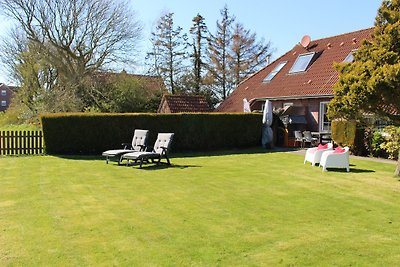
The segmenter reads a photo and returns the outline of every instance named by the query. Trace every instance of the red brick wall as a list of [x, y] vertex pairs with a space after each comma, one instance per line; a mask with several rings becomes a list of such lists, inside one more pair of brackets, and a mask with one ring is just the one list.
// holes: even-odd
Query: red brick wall
[[[3, 111], [4, 111], [9, 107], [11, 99], [13, 92], [13, 91], [8, 88], [8, 87], [4, 85], [0, 85], [0, 112]], [[5, 103], [5, 107], [4, 105]]]

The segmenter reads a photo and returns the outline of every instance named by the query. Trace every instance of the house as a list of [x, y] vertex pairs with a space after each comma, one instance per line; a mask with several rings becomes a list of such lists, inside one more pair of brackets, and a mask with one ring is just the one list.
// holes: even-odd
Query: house
[[7, 110], [7, 109], [10, 105], [12, 97], [14, 93], [14, 89], [16, 89], [16, 87], [8, 86], [2, 83], [0, 83], [0, 112]]
[[275, 110], [281, 109], [285, 124], [292, 123], [299, 125], [292, 127], [292, 132], [289, 131], [289, 137], [293, 135], [294, 129], [326, 132], [330, 132], [330, 123], [326, 117], [327, 105], [334, 95], [333, 86], [338, 80], [338, 73], [333, 67], [333, 62], [351, 62], [353, 58], [352, 54], [360, 45], [363, 39], [370, 39], [374, 28], [370, 28], [316, 40], [312, 40], [307, 36], [303, 37], [301, 43], [296, 45], [289, 51], [267, 66], [245, 80], [238, 87], [228, 98], [219, 105], [217, 112], [243, 112], [243, 98], [249, 99], [251, 111], [262, 110], [266, 99], [271, 100]]
[[158, 113], [169, 113], [192, 112], [207, 112], [211, 111], [208, 102], [204, 96], [195, 96], [173, 95], [164, 95], [161, 101], [158, 109]]

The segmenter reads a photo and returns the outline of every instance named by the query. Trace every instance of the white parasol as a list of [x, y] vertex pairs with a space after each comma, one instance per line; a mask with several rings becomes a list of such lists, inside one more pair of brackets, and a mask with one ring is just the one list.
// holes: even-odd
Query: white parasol
[[250, 105], [250, 104], [246, 98], [244, 98], [243, 101], [243, 112], [251, 112]]
[[273, 132], [271, 128], [272, 123], [273, 119], [272, 105], [272, 101], [266, 100], [263, 112], [263, 117], [262, 121], [263, 125], [262, 130], [262, 146], [265, 147], [270, 147], [272, 146], [273, 138]]

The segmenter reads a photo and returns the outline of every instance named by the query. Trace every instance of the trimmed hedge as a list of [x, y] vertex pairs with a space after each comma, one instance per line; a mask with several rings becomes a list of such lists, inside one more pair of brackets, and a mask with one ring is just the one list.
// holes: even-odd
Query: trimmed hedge
[[121, 148], [121, 143], [131, 142], [134, 129], [146, 129], [150, 131], [148, 144], [153, 146], [158, 132], [175, 132], [172, 148], [173, 151], [202, 151], [260, 146], [262, 122], [262, 115], [250, 113], [190, 113], [168, 114], [142, 113], [138, 114], [126, 113], [121, 114], [99, 113], [58, 113], [41, 115], [46, 153], [51, 154], [97, 154], [109, 149]]
[[356, 121], [352, 120], [332, 120], [331, 125], [332, 139], [338, 144], [342, 146], [346, 146], [353, 147], [356, 135]]

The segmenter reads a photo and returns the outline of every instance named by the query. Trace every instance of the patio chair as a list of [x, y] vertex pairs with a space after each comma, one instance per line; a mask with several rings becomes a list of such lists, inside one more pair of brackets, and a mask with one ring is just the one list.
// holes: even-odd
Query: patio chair
[[304, 164], [306, 164], [307, 160], [309, 162], [311, 162], [312, 166], [315, 166], [315, 164], [320, 163], [321, 157], [324, 151], [330, 151], [333, 149], [333, 145], [332, 143], [328, 143], [325, 145], [321, 145], [321, 143], [318, 147], [308, 148], [306, 152], [304, 160]]
[[173, 139], [174, 133], [158, 133], [157, 139], [151, 152], [147, 151], [135, 152], [127, 153], [122, 156], [122, 158], [127, 160], [127, 166], [129, 166], [130, 159], [136, 163], [140, 161], [140, 169], [142, 166], [143, 162], [148, 163], [150, 159], [153, 163], [157, 160], [159, 160], [155, 163], [159, 164], [161, 163], [161, 159], [164, 158], [167, 160], [166, 164], [171, 165], [168, 157], [168, 153]]
[[338, 147], [334, 150], [330, 151], [326, 151], [322, 153], [320, 164], [319, 166], [323, 168], [323, 171], [326, 171], [327, 168], [345, 168], [349, 173], [349, 147], [345, 146], [344, 148]]
[[148, 134], [148, 130], [143, 130], [137, 129], [134, 131], [134, 135], [131, 143], [122, 143], [123, 148], [121, 149], [108, 150], [103, 152], [102, 155], [106, 157], [106, 163], [108, 164], [110, 158], [113, 157], [117, 157], [118, 159], [118, 165], [121, 163], [122, 159], [122, 155], [123, 155], [127, 153], [138, 151], [144, 151]]
[[301, 131], [294, 131], [295, 138], [294, 145], [296, 146], [297, 143], [300, 143], [300, 147], [302, 148], [304, 144], [304, 139], [302, 134]]
[[303, 140], [304, 144], [306, 143], [310, 143], [310, 147], [316, 145], [317, 141], [318, 143], [318, 138], [313, 137], [310, 131], [304, 131], [303, 134]]

